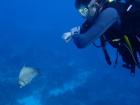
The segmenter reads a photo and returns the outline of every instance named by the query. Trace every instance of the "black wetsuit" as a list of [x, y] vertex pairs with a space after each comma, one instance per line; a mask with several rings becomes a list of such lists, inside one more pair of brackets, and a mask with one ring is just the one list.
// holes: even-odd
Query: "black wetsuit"
[[[84, 24], [82, 26], [80, 35], [75, 35], [73, 36], [74, 42], [78, 48], [83, 48], [87, 46], [89, 44], [93, 42], [98, 33], [101, 38], [103, 34], [105, 36], [105, 40], [111, 44], [115, 49], [116, 47], [126, 65], [126, 67], [130, 68], [133, 73], [135, 72], [135, 67], [137, 62], [138, 63], [137, 53], [138, 51], [140, 55], [140, 43], [136, 37], [140, 38], [140, 20], [139, 22], [140, 17], [140, 13], [139, 9], [136, 9], [140, 7], [139, 3], [135, 2], [133, 6], [129, 12], [125, 10], [128, 8], [128, 5], [126, 5], [122, 3], [116, 3], [106, 4], [106, 5], [103, 10], [104, 14], [102, 12], [101, 16], [103, 14], [105, 18], [101, 17], [101, 19], [95, 19], [95, 20], [91, 21], [86, 20]], [[112, 22], [111, 20], [109, 21], [113, 23], [108, 25], [106, 26], [109, 26], [105, 29], [100, 29], [100, 27], [98, 27], [96, 30], [96, 26], [98, 26], [96, 20], [99, 21], [99, 25], [100, 24], [101, 24], [100, 21], [99, 20], [106, 22], [109, 17], [107, 18], [109, 12], [113, 15], [109, 15], [115, 18], [111, 18], [113, 19], [117, 18], [116, 21]], [[128, 50], [127, 46], [125, 42], [124, 35], [127, 35], [132, 46], [134, 58], [132, 55]], [[108, 7], [114, 8], [114, 10], [108, 12], [106, 9], [110, 8]], [[120, 41], [114, 42], [112, 40], [117, 38], [121, 40]], [[114, 11], [118, 11], [115, 13]], [[100, 31], [102, 32], [98, 32], [98, 30]], [[136, 62], [134, 60], [135, 58]], [[98, 18], [98, 16], [96, 17]], [[97, 33], [96, 31], [97, 29]], [[120, 16], [117, 16], [118, 15]]]

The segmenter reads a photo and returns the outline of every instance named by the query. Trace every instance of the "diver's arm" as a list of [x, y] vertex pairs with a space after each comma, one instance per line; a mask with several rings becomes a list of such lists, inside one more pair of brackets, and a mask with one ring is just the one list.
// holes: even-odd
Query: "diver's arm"
[[80, 34], [86, 33], [89, 29], [90, 27], [91, 29], [92, 23], [88, 20], [87, 20], [81, 25], [80, 30]]
[[108, 8], [106, 9], [97, 17], [95, 22], [93, 26], [85, 33], [81, 34], [77, 34], [72, 36], [73, 38], [74, 43], [75, 43], [78, 48], [83, 48], [90, 44], [91, 43], [99, 38], [100, 38], [100, 36], [104, 34], [107, 30], [108, 29], [113, 25], [116, 23], [118, 24], [120, 21], [119, 15], [117, 11], [113, 8]]

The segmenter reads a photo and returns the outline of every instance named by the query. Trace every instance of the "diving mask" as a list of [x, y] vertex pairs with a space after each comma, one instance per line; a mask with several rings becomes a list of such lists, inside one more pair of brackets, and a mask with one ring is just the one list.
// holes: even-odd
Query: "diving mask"
[[89, 11], [89, 9], [85, 7], [81, 7], [79, 10], [79, 13], [84, 17], [86, 17], [88, 15]]
[[99, 5], [95, 0], [91, 0], [91, 1], [88, 6], [81, 6], [81, 8], [79, 10], [80, 14], [84, 17], [93, 16], [95, 16], [99, 7]]

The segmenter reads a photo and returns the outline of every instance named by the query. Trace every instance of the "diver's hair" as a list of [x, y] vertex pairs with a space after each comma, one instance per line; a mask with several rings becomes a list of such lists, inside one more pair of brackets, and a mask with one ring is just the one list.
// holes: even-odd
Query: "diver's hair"
[[82, 6], [87, 6], [90, 2], [92, 0], [75, 0], [75, 6], [77, 9], [81, 7]]

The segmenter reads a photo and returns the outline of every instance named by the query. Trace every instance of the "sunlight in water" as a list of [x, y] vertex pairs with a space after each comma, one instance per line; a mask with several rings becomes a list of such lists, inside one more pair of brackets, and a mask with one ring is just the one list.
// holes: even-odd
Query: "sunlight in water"
[[19, 100], [18, 101], [19, 104], [24, 105], [41, 105], [40, 102], [40, 101], [37, 97], [33, 96], [29, 96], [24, 98], [23, 98]]

